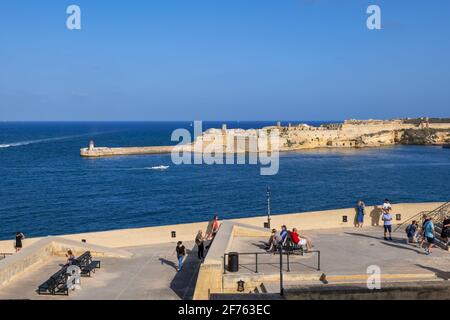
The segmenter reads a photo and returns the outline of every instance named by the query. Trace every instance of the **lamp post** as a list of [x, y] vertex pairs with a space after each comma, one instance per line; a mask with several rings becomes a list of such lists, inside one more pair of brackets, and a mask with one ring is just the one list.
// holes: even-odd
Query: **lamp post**
[[271, 204], [270, 199], [271, 195], [271, 191], [269, 186], [267, 186], [267, 225], [270, 230], [270, 223], [271, 219], [270, 214], [271, 216]]
[[280, 257], [280, 261], [279, 265], [280, 269], [280, 295], [283, 296], [284, 296], [283, 276], [283, 248], [282, 244], [279, 245]]

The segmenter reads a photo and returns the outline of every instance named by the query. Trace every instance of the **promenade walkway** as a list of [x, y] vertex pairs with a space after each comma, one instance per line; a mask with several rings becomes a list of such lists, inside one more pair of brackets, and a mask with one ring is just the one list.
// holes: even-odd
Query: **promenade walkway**
[[[50, 257], [45, 263], [33, 267], [0, 288], [0, 299], [35, 299], [58, 300], [83, 299], [91, 300], [102, 299], [192, 299], [200, 264], [195, 250], [191, 251], [186, 261], [184, 271], [176, 273], [176, 257], [171, 255], [176, 244], [165, 244], [123, 248], [134, 255], [130, 258], [101, 258], [102, 266], [91, 278], [82, 278], [82, 289], [71, 292], [69, 296], [41, 296], [36, 293], [37, 287], [60, 268], [60, 264], [64, 263], [64, 257]], [[436, 247], [432, 255], [426, 255], [424, 251], [416, 246], [406, 244], [404, 231], [393, 233], [393, 241], [384, 241], [382, 227], [367, 227], [362, 229], [348, 228], [307, 231], [300, 231], [311, 237], [316, 249], [321, 251], [321, 272], [317, 271], [317, 253], [291, 257], [291, 271], [284, 270], [286, 285], [299, 283], [288, 283], [298, 275], [305, 276], [312, 275], [311, 280], [298, 280], [304, 285], [321, 283], [316, 279], [322, 272], [326, 274], [330, 285], [355, 281], [365, 281], [364, 277], [352, 277], [360, 275], [367, 276], [367, 267], [373, 265], [380, 267], [382, 276], [393, 275], [392, 279], [388, 277], [382, 281], [431, 281], [448, 280], [450, 276], [450, 253]], [[264, 252], [262, 243], [266, 238], [237, 236], [232, 242], [227, 251], [248, 252]], [[240, 256], [240, 272], [224, 274], [224, 281], [233, 288], [239, 277], [255, 277], [255, 261], [253, 256]], [[273, 275], [273, 283], [279, 280], [279, 255], [263, 255], [260, 259], [258, 276]], [[186, 249], [191, 249], [195, 247], [193, 242], [185, 242]]]
[[[396, 274], [424, 276], [433, 275], [437, 278], [450, 279], [450, 253], [440, 248], [434, 248], [432, 255], [426, 255], [423, 250], [415, 245], [407, 244], [405, 234], [403, 230], [393, 233], [393, 241], [387, 241], [383, 240], [383, 231], [381, 227], [367, 227], [362, 229], [350, 228], [306, 231], [300, 231], [313, 239], [314, 249], [321, 251], [321, 271], [317, 272], [317, 253], [306, 254], [305, 256], [290, 256], [290, 273], [309, 274], [314, 275], [323, 272], [331, 276], [367, 275], [367, 267], [374, 265], [380, 267], [382, 274]], [[230, 252], [264, 252], [262, 243], [268, 239], [256, 238], [237, 238], [231, 245]], [[259, 256], [258, 274], [279, 273], [279, 254]], [[226, 273], [230, 275], [250, 275], [255, 273], [255, 255], [244, 256], [240, 255], [240, 269], [238, 273]], [[284, 270], [287, 271], [286, 258], [284, 258]], [[349, 281], [349, 277], [342, 277], [345, 281]]]
[[[131, 259], [113, 258], [102, 258], [102, 267], [90, 278], [82, 278], [81, 290], [70, 292], [69, 296], [43, 296], [36, 293], [37, 287], [60, 268], [60, 264], [65, 262], [63, 257], [52, 257], [39, 267], [32, 267], [24, 274], [0, 288], [0, 299], [31, 299], [58, 300], [85, 299], [89, 300], [104, 299], [112, 300], [117, 299], [153, 299], [191, 299], [193, 294], [199, 266], [196, 251], [192, 251], [185, 263], [185, 269], [178, 274], [175, 269], [176, 263], [176, 256], [171, 256], [176, 244], [162, 244], [149, 246], [122, 248], [134, 254]], [[184, 243], [188, 250], [194, 247], [193, 243]]]

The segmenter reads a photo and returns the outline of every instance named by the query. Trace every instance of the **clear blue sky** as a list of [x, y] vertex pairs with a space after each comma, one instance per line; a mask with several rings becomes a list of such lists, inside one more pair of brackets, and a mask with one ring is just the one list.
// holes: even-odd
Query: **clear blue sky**
[[[446, 0], [211, 0], [71, 0], [15, 0], [0, 2], [0, 120], [339, 120], [347, 118], [385, 118], [411, 116], [450, 116], [450, 1]], [[369, 31], [366, 27], [366, 9], [369, 4], [381, 5], [383, 31]], [[66, 7], [71, 4], [80, 5], [82, 12], [82, 31], [66, 30]]]

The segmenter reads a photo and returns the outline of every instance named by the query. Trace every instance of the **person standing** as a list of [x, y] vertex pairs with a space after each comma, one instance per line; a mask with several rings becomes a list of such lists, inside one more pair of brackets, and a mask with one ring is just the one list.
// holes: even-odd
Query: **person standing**
[[204, 236], [203, 238], [202, 230], [199, 230], [197, 235], [195, 239], [195, 242], [198, 248], [198, 256], [199, 260], [202, 260], [204, 257]]
[[418, 240], [417, 240], [420, 247], [423, 247], [423, 243], [424, 243], [426, 239], [425, 234], [425, 226], [429, 219], [427, 215], [425, 213], [422, 217], [422, 224], [419, 232], [418, 233]]
[[16, 252], [19, 252], [22, 248], [23, 247], [22, 240], [26, 238], [25, 237], [23, 233], [18, 231], [17, 233], [16, 231], [15, 242], [15, 248]]
[[363, 227], [365, 211], [365, 203], [361, 200], [360, 199], [357, 203], [357, 226], [358, 228], [362, 228]]
[[450, 231], [450, 216], [447, 216], [444, 220], [442, 224], [442, 228], [441, 237], [447, 246], [449, 245]]
[[384, 240], [388, 240], [387, 235], [388, 231], [389, 233], [389, 240], [392, 240], [392, 235], [391, 237], [392, 229], [392, 216], [389, 212], [389, 210], [383, 210], [383, 214], [382, 219], [384, 223]]
[[428, 255], [432, 253], [432, 248], [434, 244], [435, 240], [434, 231], [434, 226], [433, 219], [430, 217], [426, 223], [424, 225], [424, 233], [426, 240], [426, 244], [425, 251]]
[[186, 251], [185, 247], [182, 243], [182, 241], [178, 241], [175, 250], [177, 257], [178, 262], [178, 266], [177, 271], [179, 272], [182, 270], [184, 259], [186, 255]]

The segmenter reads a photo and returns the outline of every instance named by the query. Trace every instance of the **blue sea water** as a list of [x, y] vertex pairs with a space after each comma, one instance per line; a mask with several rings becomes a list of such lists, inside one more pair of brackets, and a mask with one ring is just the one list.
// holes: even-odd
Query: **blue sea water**
[[[260, 165], [172, 165], [170, 155], [129, 156], [95, 159], [84, 159], [79, 156], [79, 149], [86, 146], [92, 137], [98, 146], [139, 146], [175, 144], [170, 139], [173, 130], [179, 128], [192, 129], [189, 122], [95, 123], [0, 123], [0, 239], [11, 239], [19, 229], [29, 237], [181, 223], [208, 220], [214, 213], [223, 218], [236, 218], [266, 214], [266, 186], [272, 188], [272, 210], [274, 214], [351, 207], [357, 199], [363, 199], [368, 204], [379, 204], [386, 197], [395, 202], [449, 201], [450, 161], [450, 150], [438, 147], [408, 146], [362, 149], [313, 150], [281, 154], [279, 174], [272, 176], [260, 176]], [[254, 122], [228, 122], [228, 127], [257, 128], [274, 123]], [[204, 123], [204, 128], [220, 127], [222, 123]], [[150, 168], [162, 165], [170, 166], [168, 170], [160, 171]]]

